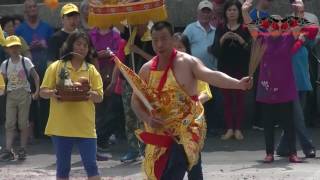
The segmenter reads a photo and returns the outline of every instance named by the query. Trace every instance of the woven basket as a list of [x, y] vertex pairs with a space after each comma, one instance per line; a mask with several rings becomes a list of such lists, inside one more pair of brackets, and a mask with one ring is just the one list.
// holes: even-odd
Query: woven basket
[[61, 96], [61, 98], [59, 98], [59, 100], [64, 101], [87, 101], [88, 99], [88, 93], [90, 89], [89, 85], [84, 85], [80, 86], [57, 86], [56, 88], [58, 92], [57, 91], [57, 95]]

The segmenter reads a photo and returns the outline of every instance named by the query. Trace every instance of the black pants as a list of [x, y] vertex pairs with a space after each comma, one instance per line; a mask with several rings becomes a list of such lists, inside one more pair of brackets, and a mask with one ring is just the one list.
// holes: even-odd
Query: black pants
[[119, 134], [125, 133], [124, 132], [124, 120], [123, 109], [121, 95], [111, 94], [111, 96], [105, 97], [102, 103], [96, 105], [96, 122], [97, 142], [98, 146], [103, 146], [107, 144], [108, 144], [108, 137], [110, 137], [112, 133]]
[[[184, 176], [188, 169], [188, 163], [186, 155], [183, 146], [175, 143], [176, 144], [173, 144], [169, 157], [170, 156], [165, 170], [161, 179], [162, 180], [183, 180]], [[201, 156], [198, 162], [188, 173], [188, 179], [191, 180], [203, 180], [203, 177], [201, 163]]]
[[266, 153], [269, 154], [274, 154], [274, 126], [277, 119], [280, 123], [280, 125], [284, 131], [285, 136], [287, 136], [289, 153], [292, 154], [296, 153], [295, 134], [294, 124], [293, 117], [293, 102], [289, 102], [291, 103], [268, 104], [262, 103], [260, 104], [260, 108], [261, 118], [264, 125], [264, 133], [265, 137]]
[[200, 154], [198, 163], [188, 172], [188, 180], [203, 180], [202, 164], [201, 155], [202, 154]]

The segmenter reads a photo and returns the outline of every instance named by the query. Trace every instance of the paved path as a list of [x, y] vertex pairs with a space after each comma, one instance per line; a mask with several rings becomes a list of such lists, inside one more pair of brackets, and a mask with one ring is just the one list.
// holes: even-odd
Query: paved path
[[[276, 158], [275, 162], [271, 164], [264, 164], [260, 161], [264, 156], [264, 142], [262, 132], [253, 131], [249, 131], [245, 134], [246, 138], [244, 141], [229, 140], [231, 141], [221, 141], [218, 137], [208, 138], [203, 154], [203, 167], [205, 180], [320, 180], [320, 159], [308, 159], [304, 164], [290, 164], [286, 158]], [[55, 159], [50, 140], [37, 140], [34, 145], [30, 146], [28, 159], [23, 162], [14, 161], [7, 163], [0, 163], [0, 180], [46, 180], [55, 179]], [[104, 180], [138, 180], [143, 179], [140, 166], [140, 162], [125, 164], [120, 163], [119, 159], [126, 148], [125, 141], [112, 147], [113, 158], [110, 161], [98, 162], [100, 170]], [[75, 151], [72, 160], [72, 166], [71, 179], [84, 179], [85, 176], [78, 153]], [[319, 148], [320, 140], [320, 130], [315, 128], [312, 132], [316, 144]], [[302, 156], [301, 150], [298, 154]]]

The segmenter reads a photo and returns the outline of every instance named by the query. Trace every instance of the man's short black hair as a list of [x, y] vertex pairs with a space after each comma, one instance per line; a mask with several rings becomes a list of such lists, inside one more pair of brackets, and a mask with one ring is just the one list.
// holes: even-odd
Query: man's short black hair
[[157, 22], [153, 25], [151, 29], [151, 33], [155, 31], [159, 31], [163, 29], [167, 29], [172, 37], [174, 33], [174, 32], [172, 24], [167, 21], [160, 21], [158, 22]]

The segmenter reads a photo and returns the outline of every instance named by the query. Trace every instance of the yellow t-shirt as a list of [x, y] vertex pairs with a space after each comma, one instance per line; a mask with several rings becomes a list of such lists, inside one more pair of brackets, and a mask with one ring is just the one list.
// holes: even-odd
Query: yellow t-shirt
[[210, 98], [208, 99], [212, 99], [212, 94], [208, 83], [204, 82], [199, 80], [197, 86], [197, 88], [199, 95], [201, 94], [205, 94]]
[[[49, 117], [45, 132], [46, 135], [52, 135], [70, 137], [92, 138], [96, 138], [95, 121], [95, 106], [93, 102], [89, 100], [88, 101], [74, 102], [62, 102], [52, 98], [50, 100], [50, 110]], [[96, 91], [103, 97], [103, 85], [102, 80], [100, 75], [93, 65], [84, 63], [80, 69], [76, 71], [68, 60], [66, 66], [72, 80], [77, 81], [81, 77], [88, 77], [91, 89], [91, 90]], [[46, 72], [42, 83], [41, 88], [55, 89], [56, 85], [59, 80], [59, 73], [61, 69], [66, 64], [60, 60], [51, 64], [48, 68]]]
[[0, 72], [0, 94], [1, 96], [4, 92], [5, 88], [5, 84], [4, 79], [2, 74]]

